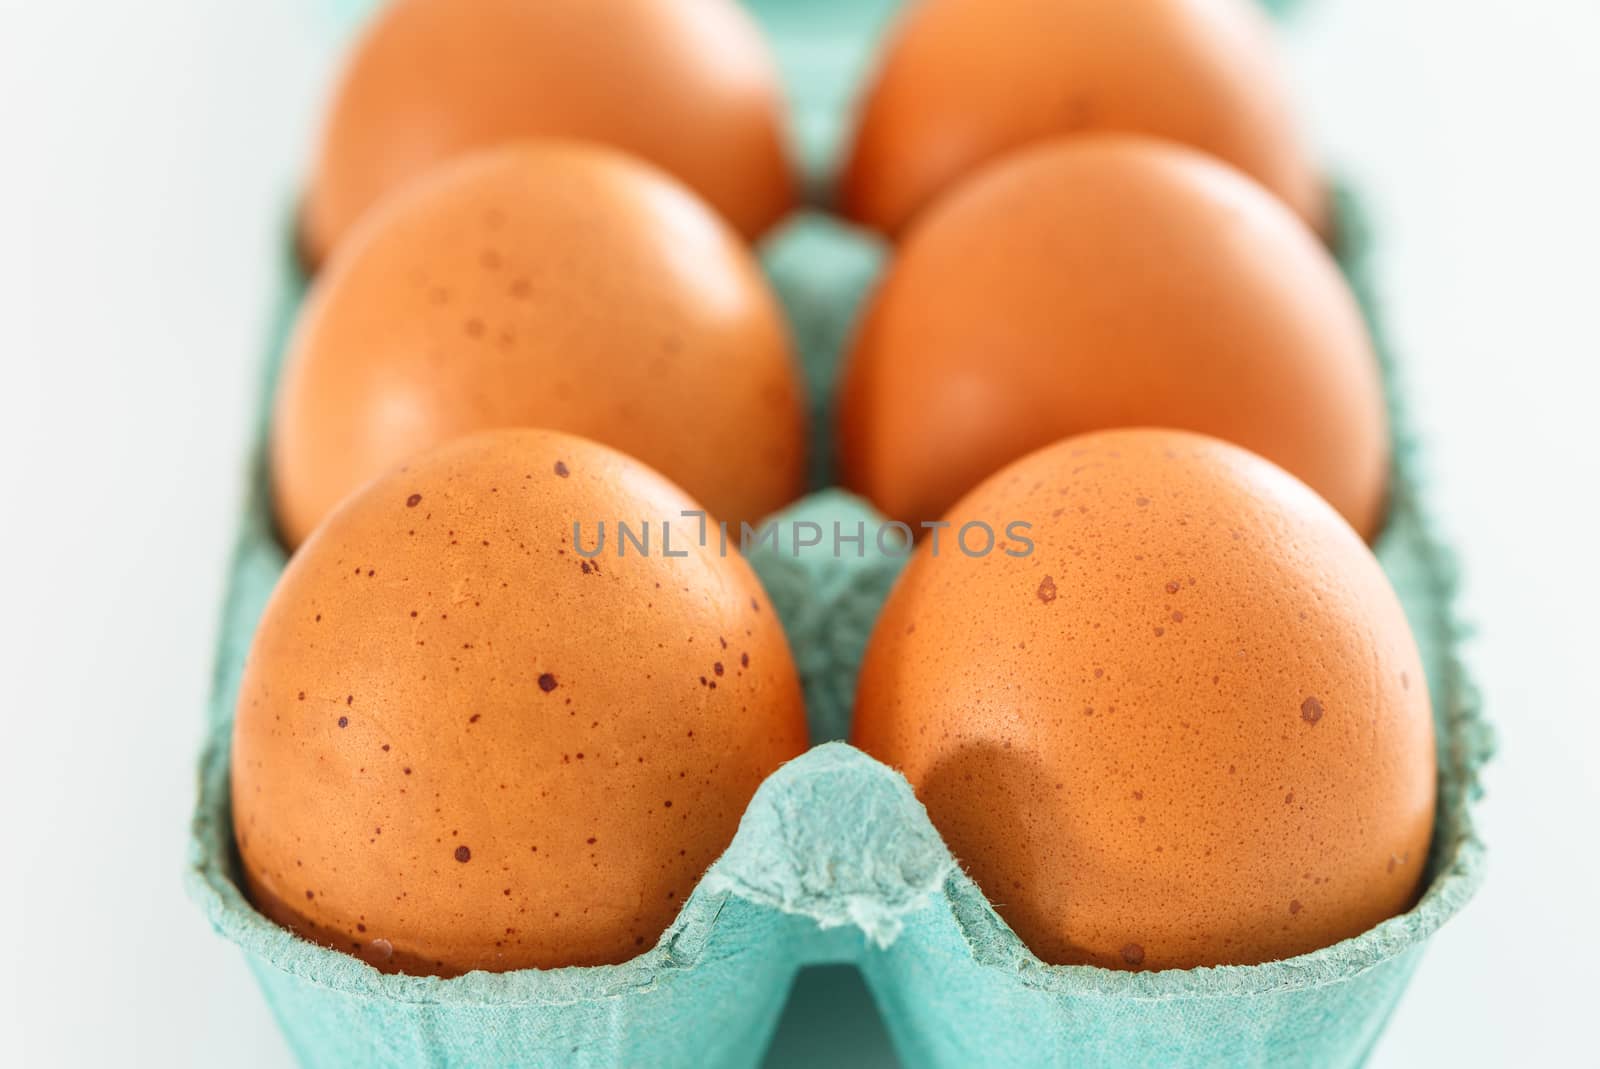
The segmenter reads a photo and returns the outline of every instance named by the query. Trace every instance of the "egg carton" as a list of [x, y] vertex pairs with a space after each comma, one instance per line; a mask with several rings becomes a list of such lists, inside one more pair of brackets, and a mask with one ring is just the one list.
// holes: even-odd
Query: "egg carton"
[[[258, 914], [243, 894], [229, 811], [228, 766], [231, 724], [242, 668], [258, 620], [286, 559], [273, 531], [265, 459], [266, 406], [305, 282], [286, 241], [278, 316], [271, 336], [248, 496], [225, 604], [190, 852], [189, 887], [217, 931], [241, 947], [298, 1059], [307, 1066], [598, 1066], [733, 1067], [785, 1061], [785, 1049], [768, 1049], [802, 968], [827, 963], [857, 968], [899, 1058], [907, 1066], [1358, 1066], [1366, 1059], [1431, 937], [1476, 890], [1485, 860], [1471, 812], [1493, 741], [1462, 658], [1453, 557], [1434, 533], [1423, 491], [1424, 473], [1396, 367], [1376, 322], [1368, 230], [1353, 195], [1336, 195], [1340, 259], [1378, 336], [1395, 440], [1390, 521], [1374, 548], [1413, 625], [1433, 696], [1439, 752], [1438, 814], [1422, 898], [1413, 909], [1337, 945], [1271, 964], [1138, 973], [1044, 964], [1025, 947], [959, 866], [901, 775], [845, 744], [857, 668], [877, 613], [900, 568], [895, 557], [835, 558], [829, 546], [757, 545], [750, 558], [785, 624], [805, 690], [815, 748], [776, 771], [756, 793], [727, 852], [711, 867], [653, 949], [621, 965], [434, 978], [382, 974], [359, 959], [306, 942]], [[829, 486], [832, 385], [858, 309], [889, 253], [876, 239], [820, 214], [802, 213], [761, 245], [762, 261], [789, 315], [813, 403], [813, 493], [778, 518], [829, 525], [879, 521], [866, 503]], [[775, 41], [795, 103], [803, 156], [812, 175], [826, 175], [843, 110], [888, 3], [797, 5], [774, 1], [756, 5]], [[809, 998], [789, 1010], [804, 1017], [781, 1031], [786, 1040], [860, 1021]]]

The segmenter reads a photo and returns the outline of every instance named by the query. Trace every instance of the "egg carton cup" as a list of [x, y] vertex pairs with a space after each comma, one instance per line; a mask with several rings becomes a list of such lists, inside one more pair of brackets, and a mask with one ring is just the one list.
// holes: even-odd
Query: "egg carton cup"
[[[777, 770], [754, 795], [734, 839], [651, 950], [623, 964], [442, 978], [382, 974], [357, 958], [307, 942], [261, 916], [244, 896], [229, 807], [228, 765], [232, 718], [245, 658], [261, 613], [286, 560], [273, 528], [265, 463], [266, 409], [305, 281], [285, 241], [279, 309], [270, 342], [247, 499], [225, 602], [187, 871], [190, 890], [216, 931], [241, 947], [298, 1060], [306, 1066], [564, 1066], [729, 1067], [757, 1065], [767, 1052], [798, 970], [809, 965], [846, 962], [860, 969], [899, 1057], [907, 1066], [1357, 1066], [1365, 1061], [1433, 934], [1467, 901], [1481, 880], [1485, 855], [1471, 813], [1493, 739], [1463, 660], [1454, 558], [1435, 533], [1423, 491], [1425, 477], [1396, 366], [1377, 324], [1368, 229], [1354, 196], [1336, 195], [1340, 258], [1378, 337], [1395, 440], [1390, 518], [1375, 549], [1404, 606], [1423, 656], [1438, 729], [1438, 811], [1423, 895], [1415, 907], [1359, 936], [1311, 953], [1269, 964], [1136, 973], [1043, 963], [1025, 947], [960, 868], [901, 775], [837, 740], [847, 734], [857, 670], [876, 615], [903, 562], [891, 556], [835, 557], [831, 537], [815, 548], [763, 542], [749, 555], [786, 627], [806, 696], [815, 749]], [[809, 520], [827, 532], [881, 519], [861, 500], [829, 487], [833, 382], [860, 306], [888, 259], [880, 242], [824, 215], [802, 213], [761, 245], [762, 262], [786, 308], [812, 399], [815, 492], [778, 516], [780, 533]], [[797, 5], [774, 1], [759, 6], [789, 82], [804, 159], [813, 175], [827, 174], [841, 115], [886, 3]], [[814, 1016], [800, 1031], [830, 1029], [834, 1019]]]

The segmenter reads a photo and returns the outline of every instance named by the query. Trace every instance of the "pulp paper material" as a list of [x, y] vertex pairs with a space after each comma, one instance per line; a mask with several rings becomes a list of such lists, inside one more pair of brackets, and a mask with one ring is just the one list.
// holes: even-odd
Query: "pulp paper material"
[[[813, 742], [847, 738], [857, 675], [879, 608], [906, 561], [902, 557], [879, 554], [874, 535], [884, 520], [862, 500], [836, 489], [815, 494], [768, 521], [778, 544], [773, 550], [763, 545], [748, 557], [782, 617], [803, 686]], [[844, 545], [845, 555], [835, 556], [835, 530], [847, 537], [863, 535], [862, 556], [850, 556], [855, 547]], [[795, 545], [811, 537], [822, 539], [814, 546]]]
[[[304, 942], [259, 915], [242, 896], [228, 808], [228, 745], [239, 676], [257, 621], [285, 560], [272, 532], [264, 460], [264, 413], [289, 323], [304, 290], [286, 246], [282, 304], [270, 345], [258, 446], [225, 609], [189, 859], [189, 888], [217, 931], [241, 947], [300, 1062], [309, 1066], [557, 1066], [738, 1067], [760, 1063], [798, 968], [821, 962], [851, 963], [863, 973], [901, 1060], [909, 1066], [1356, 1066], [1365, 1060], [1431, 936], [1469, 897], [1482, 876], [1483, 853], [1470, 812], [1492, 741], [1461, 659], [1454, 564], [1429, 525], [1420, 463], [1391, 354], [1382, 352], [1396, 442], [1391, 519], [1376, 551], [1404, 604], [1423, 655], [1438, 723], [1440, 795], [1427, 891], [1415, 909], [1351, 940], [1304, 956], [1260, 966], [1139, 973], [1044, 965], [1016, 938], [952, 857], [901, 776], [842, 743], [823, 744], [773, 774], [753, 800], [732, 843], [652, 950], [623, 965], [436, 978], [383, 975], [354, 957]], [[840, 491], [823, 489], [778, 516], [776, 539], [754, 547], [750, 558], [787, 626], [817, 742], [846, 737], [856, 671], [875, 616], [902, 563], [871, 545], [877, 517], [867, 504]], [[831, 480], [831, 388], [860, 307], [887, 257], [882, 243], [835, 221], [808, 213], [765, 242], [762, 258], [790, 317], [814, 400], [814, 486]], [[888, 9], [884, 3], [792, 5], [775, 1], [756, 5], [775, 33], [801, 115], [819, 146], [833, 145], [865, 24]], [[1343, 262], [1371, 318], [1366, 231], [1353, 200], [1339, 202]], [[835, 555], [833, 523], [851, 533], [866, 524], [866, 553]], [[815, 523], [825, 535], [818, 546], [793, 536], [798, 522]]]
[[[901, 776], [843, 744], [822, 745], [778, 771], [753, 799], [737, 836], [654, 949], [625, 965], [435, 979], [382, 975], [355, 958], [303, 942], [256, 914], [240, 893], [227, 804], [227, 745], [238, 678], [260, 612], [284, 562], [270, 525], [264, 468], [258, 463], [232, 575], [191, 851], [190, 886], [217, 930], [241, 946], [302, 1063], [327, 1066], [498, 1065], [748, 1066], [760, 1061], [797, 968], [814, 962], [852, 962], [862, 969], [902, 1060], [916, 1066], [1027, 1065], [1358, 1065], [1381, 1030], [1431, 934], [1469, 898], [1481, 875], [1482, 853], [1469, 810], [1491, 741], [1460, 659], [1453, 562], [1431, 534], [1419, 484], [1420, 467], [1392, 365], [1385, 360], [1397, 440], [1392, 516], [1376, 550], [1410, 617], [1427, 669], [1440, 733], [1440, 806], [1427, 893], [1415, 909], [1361, 936], [1302, 957], [1262, 966], [1137, 973], [1044, 965], [1021, 944], [958, 867]], [[751, 559], [787, 626], [819, 741], [846, 735], [856, 670], [874, 618], [902, 562], [874, 551], [836, 556], [832, 528], [874, 530], [878, 517], [863, 501], [829, 489], [779, 514], [774, 537], [752, 549]], [[774, 237], [764, 253], [796, 326], [809, 375], [831, 371], [877, 257], [875, 243], [837, 223], [808, 215]], [[1348, 196], [1340, 201], [1347, 265], [1366, 303], [1363, 226]], [[815, 547], [794, 536], [797, 522], [813, 522], [826, 534]], [[300, 293], [290, 278], [285, 322]], [[840, 323], [806, 323], [837, 310]]]

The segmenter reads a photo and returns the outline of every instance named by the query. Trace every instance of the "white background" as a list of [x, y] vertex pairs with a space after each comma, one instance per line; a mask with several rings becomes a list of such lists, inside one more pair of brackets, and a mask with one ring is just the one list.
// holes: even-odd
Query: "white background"
[[[223, 572], [234, 520], [278, 234], [337, 47], [320, 0], [112, 2], [0, 0], [0, 652], [0, 961], [0, 1061], [18, 1065], [287, 1065], [287, 1052], [236, 952], [211, 934], [180, 888], [185, 831]], [[1449, 524], [1469, 569], [1469, 610], [1482, 628], [1474, 659], [1503, 742], [1483, 816], [1493, 864], [1485, 891], [1435, 942], [1375, 1059], [1378, 1066], [1594, 1063], [1592, 973], [1600, 946], [1600, 855], [1595, 851], [1600, 694], [1600, 510], [1600, 62], [1600, 5], [1590, 0], [1309, 0], [1288, 33], [1303, 102], [1331, 161], [1362, 179], [1380, 206], [1392, 330], [1407, 360]]]

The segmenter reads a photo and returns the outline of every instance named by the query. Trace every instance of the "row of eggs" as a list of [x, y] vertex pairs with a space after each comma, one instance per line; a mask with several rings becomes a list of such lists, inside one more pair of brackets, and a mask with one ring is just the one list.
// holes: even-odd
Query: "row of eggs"
[[[1029, 946], [1046, 961], [1145, 969], [1273, 960], [1355, 935], [1414, 900], [1433, 820], [1434, 756], [1427, 686], [1403, 613], [1365, 542], [1382, 527], [1389, 450], [1380, 379], [1360, 312], [1321, 240], [1322, 191], [1294, 134], [1263, 28], [1244, 3], [928, 0], [909, 9], [886, 45], [839, 188], [844, 212], [896, 240], [892, 263], [865, 310], [838, 384], [841, 481], [917, 531], [981, 521], [1003, 541], [984, 555], [920, 546], [878, 620], [859, 679], [852, 741], [906, 774], [953, 851]], [[733, 832], [758, 783], [807, 745], [803, 701], [783, 627], [745, 561], [691, 539], [682, 554], [585, 554], [573, 524], [709, 513], [738, 530], [800, 495], [809, 445], [800, 379], [783, 313], [746, 244], [793, 206], [775, 75], [754, 27], [730, 0], [397, 0], [373, 22], [336, 96], [304, 212], [303, 249], [318, 273], [292, 341], [272, 421], [271, 472], [280, 533], [295, 552], [259, 626], [238, 698], [232, 766], [234, 824], [250, 898], [272, 919], [387, 970], [441, 974], [624, 961], [654, 943]]]

